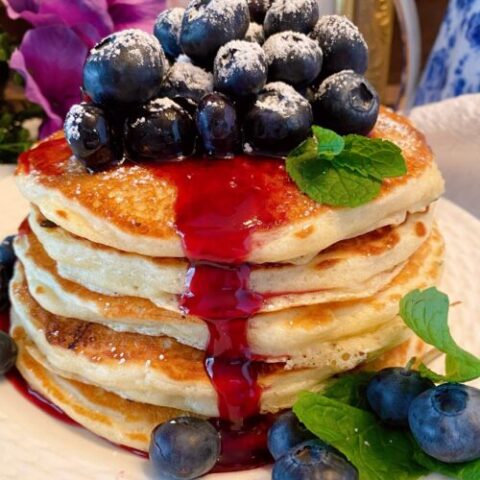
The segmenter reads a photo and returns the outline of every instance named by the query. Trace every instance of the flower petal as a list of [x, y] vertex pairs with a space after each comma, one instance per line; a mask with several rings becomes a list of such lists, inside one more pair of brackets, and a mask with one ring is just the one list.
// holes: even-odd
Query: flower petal
[[25, 92], [28, 99], [42, 106], [50, 120], [42, 128], [41, 134], [45, 135], [56, 129], [61, 128], [64, 117], [72, 104], [81, 101], [80, 88], [82, 81], [82, 71], [84, 62], [88, 53], [88, 46], [69, 28], [62, 25], [54, 25], [35, 28], [27, 32], [19, 48], [14, 53], [10, 61], [11, 68], [15, 69], [25, 78], [26, 84]]
[[35, 26], [39, 26], [61, 24], [67, 25], [75, 28], [76, 32], [81, 34], [82, 39], [92, 46], [99, 40], [113, 31], [113, 22], [108, 12], [107, 0], [68, 0], [68, 2], [56, 0], [0, 0], [5, 4], [9, 16], [13, 19], [21, 18]]
[[166, 6], [166, 0], [108, 0], [108, 10], [113, 20], [115, 31], [122, 30], [128, 28], [139, 28], [150, 33], [153, 31], [153, 25], [157, 16]]

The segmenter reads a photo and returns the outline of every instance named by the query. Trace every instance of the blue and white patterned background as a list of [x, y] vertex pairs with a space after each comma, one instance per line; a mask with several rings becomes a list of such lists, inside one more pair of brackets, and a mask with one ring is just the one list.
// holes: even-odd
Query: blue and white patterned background
[[[443, 99], [458, 96], [462, 94], [480, 92], [480, 0], [451, 0], [447, 12], [418, 88], [415, 101], [416, 105], [439, 101]], [[433, 9], [436, 1], [431, 1]]]

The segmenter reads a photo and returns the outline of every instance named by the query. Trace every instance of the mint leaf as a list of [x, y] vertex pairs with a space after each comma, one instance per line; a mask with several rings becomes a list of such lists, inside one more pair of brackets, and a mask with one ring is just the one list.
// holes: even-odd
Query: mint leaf
[[412, 436], [401, 430], [385, 428], [373, 414], [315, 393], [303, 392], [293, 408], [294, 413], [305, 426], [322, 440], [332, 445], [344, 454], [354, 464], [358, 471], [360, 480], [384, 480], [389, 478], [397, 480], [415, 480], [427, 473], [426, 469], [412, 461], [413, 456], [417, 448]]
[[386, 140], [369, 138], [358, 135], [349, 135], [345, 137], [345, 146], [343, 151], [334, 159], [335, 165], [344, 167], [357, 172], [366, 177], [372, 177], [378, 180], [382, 180], [386, 178], [401, 176], [407, 174], [407, 167], [400, 148], [391, 142]]
[[313, 161], [317, 159], [318, 153], [318, 143], [315, 137], [310, 137], [293, 150], [289, 155], [287, 159], [287, 170], [288, 168], [289, 158], [290, 162], [301, 163], [309, 160]]
[[376, 372], [360, 372], [356, 373], [343, 375], [333, 380], [322, 393], [325, 397], [342, 402], [348, 405], [366, 410], [369, 410], [368, 401], [366, 395], [366, 389], [369, 382]]
[[354, 207], [364, 204], [378, 196], [381, 186], [381, 182], [371, 178], [364, 177], [346, 168], [333, 168], [330, 161], [320, 158], [311, 158], [312, 143], [302, 146], [300, 155], [296, 152], [288, 157], [286, 163], [287, 172], [297, 185], [300, 190], [319, 203], [342, 207]]
[[437, 382], [443, 381], [452, 382], [467, 382], [480, 377], [480, 359], [459, 347], [451, 336], [448, 324], [449, 297], [435, 288], [431, 288], [423, 291], [415, 290], [406, 295], [400, 302], [400, 315], [406, 324], [421, 338], [426, 342], [446, 354], [446, 375], [440, 375], [433, 372], [423, 365], [419, 369], [422, 375], [426, 376]]
[[480, 477], [480, 460], [473, 461], [459, 464], [449, 464], [441, 462], [429, 456], [419, 449], [414, 452], [414, 461], [431, 471], [442, 474], [446, 476], [462, 480], [478, 480]]
[[345, 144], [344, 138], [331, 130], [316, 126], [313, 126], [312, 129], [314, 136], [318, 142], [317, 149], [319, 155], [324, 155], [328, 157], [332, 157], [337, 155], [343, 151]]

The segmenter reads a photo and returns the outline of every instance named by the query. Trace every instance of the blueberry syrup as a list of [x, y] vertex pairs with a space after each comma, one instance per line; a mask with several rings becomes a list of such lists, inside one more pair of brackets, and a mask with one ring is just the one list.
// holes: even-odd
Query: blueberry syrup
[[[16, 368], [15, 368], [6, 374], [6, 378], [22, 396], [49, 415], [70, 425], [79, 425], [69, 417], [58, 407], [38, 393], [33, 390], [24, 379]], [[8, 334], [10, 325], [10, 320], [8, 312], [0, 312], [0, 329]]]

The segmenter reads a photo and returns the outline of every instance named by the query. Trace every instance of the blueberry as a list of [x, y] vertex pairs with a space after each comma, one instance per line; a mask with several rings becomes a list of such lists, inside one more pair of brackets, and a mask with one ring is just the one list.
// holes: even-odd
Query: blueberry
[[410, 405], [415, 398], [421, 393], [433, 387], [433, 382], [428, 379], [421, 377], [419, 373], [415, 371], [402, 368], [387, 368], [377, 373], [368, 384], [366, 393], [368, 401], [372, 409], [382, 421], [393, 426], [408, 426], [408, 413]]
[[409, 426], [420, 447], [429, 455], [443, 462], [450, 463], [456, 463], [472, 461], [480, 458], [480, 390], [460, 384], [444, 384], [420, 394], [412, 403], [409, 412]]
[[379, 109], [379, 97], [373, 86], [362, 76], [357, 74], [350, 70], [346, 70], [335, 74], [325, 79], [320, 86], [312, 104], [315, 121], [318, 125], [331, 129], [342, 135], [351, 134], [368, 134], [374, 126], [378, 117]]
[[72, 106], [67, 114], [64, 126], [65, 136], [67, 141], [72, 149], [74, 154], [79, 158], [86, 158], [102, 148], [108, 146], [110, 139], [110, 130], [103, 110], [100, 108], [91, 104], [81, 103]]
[[144, 103], [157, 94], [167, 66], [167, 62], [162, 47], [155, 37], [140, 30], [131, 29], [109, 35], [92, 49], [85, 63], [83, 74], [83, 84], [85, 93], [97, 104], [106, 105], [119, 105]]
[[217, 54], [214, 65], [214, 85], [215, 89], [229, 95], [236, 97], [253, 95], [259, 93], [261, 89], [265, 86], [267, 79], [267, 66], [265, 53], [259, 44], [245, 41], [232, 41], [221, 47]]
[[289, 450], [286, 454], [276, 461], [273, 469], [272, 480], [354, 480], [358, 480], [358, 472], [347, 460], [328, 447], [322, 442], [318, 440], [309, 440], [298, 445]]
[[286, 31], [292, 31], [304, 33], [310, 33], [316, 24], [319, 18], [319, 6], [317, 0], [274, 0], [271, 6], [267, 11], [264, 22], [264, 29], [267, 37], [276, 33]]
[[13, 242], [15, 238], [15, 235], [12, 235], [5, 238], [0, 244], [0, 263], [8, 268], [12, 269], [16, 259], [16, 257], [13, 246]]
[[219, 48], [223, 45], [232, 40], [244, 38], [249, 26], [249, 12], [247, 0], [192, 0], [186, 9], [181, 28], [180, 43], [183, 50], [195, 63], [207, 66], [211, 65]]
[[269, 9], [271, 5], [273, 0], [248, 0], [249, 11], [252, 22], [257, 22], [263, 24], [267, 10]]
[[182, 52], [180, 45], [180, 34], [181, 26], [185, 9], [181, 8], [171, 8], [162, 12], [157, 18], [154, 27], [154, 34], [161, 44], [166, 55], [171, 58], [177, 58]]
[[310, 134], [313, 121], [310, 103], [290, 86], [281, 82], [273, 82], [265, 86], [253, 106], [246, 115], [244, 122], [245, 139], [249, 147], [254, 151], [268, 154], [285, 155], [307, 138]]
[[263, 45], [265, 41], [265, 34], [263, 28], [263, 26], [257, 23], [253, 22], [251, 22], [248, 29], [244, 39], [245, 41], [257, 43], [260, 45]]
[[158, 426], [152, 433], [150, 448], [150, 460], [159, 473], [174, 479], [195, 479], [207, 473], [216, 465], [220, 452], [220, 437], [214, 427], [207, 421], [190, 417], [179, 417]]
[[229, 98], [222, 94], [218, 93], [213, 93], [205, 96], [200, 103], [198, 107], [196, 121], [198, 130], [206, 152], [210, 155], [218, 157], [231, 157], [238, 149], [240, 142], [240, 133], [237, 114], [234, 104]]
[[180, 62], [176, 62], [170, 69], [167, 74], [160, 91], [161, 95], [172, 99], [181, 98], [187, 98], [193, 100], [196, 104], [202, 99], [205, 94], [213, 92], [213, 75], [199, 67], [190, 63]]
[[4, 332], [0, 330], [0, 375], [3, 375], [13, 368], [15, 364], [18, 352], [16, 344], [12, 338]]
[[283, 32], [274, 35], [267, 39], [264, 45], [264, 49], [267, 57], [269, 77], [270, 81], [283, 81], [297, 87], [304, 87], [313, 83], [320, 73], [322, 66], [322, 51], [316, 42], [303, 34], [294, 32]]
[[363, 37], [356, 26], [349, 20], [345, 16], [329, 15], [320, 18], [312, 33], [312, 37], [318, 42], [323, 51], [324, 57], [322, 76], [325, 77], [344, 70], [352, 70], [360, 74], [364, 74], [368, 66], [368, 47]]
[[307, 440], [314, 439], [315, 435], [310, 432], [306, 428], [298, 419], [292, 411], [289, 411], [279, 416], [268, 432], [268, 448], [273, 458], [277, 460], [285, 454], [289, 450], [299, 444]]
[[133, 159], [162, 160], [187, 156], [193, 153], [195, 147], [196, 133], [195, 126], [192, 116], [178, 104], [169, 98], [158, 98], [151, 101], [140, 108], [136, 114], [129, 117], [125, 125], [125, 139], [129, 154]]

